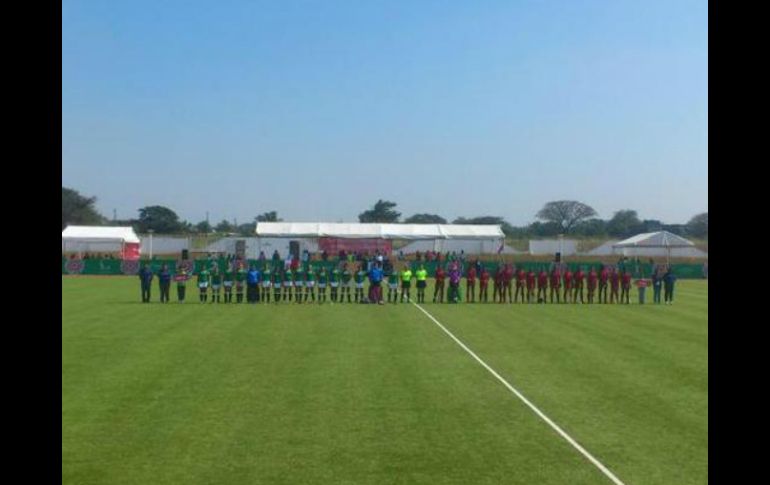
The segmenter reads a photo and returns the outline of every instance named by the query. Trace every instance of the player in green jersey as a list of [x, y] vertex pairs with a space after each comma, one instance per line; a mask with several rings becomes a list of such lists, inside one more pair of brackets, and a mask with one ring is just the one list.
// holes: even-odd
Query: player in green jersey
[[345, 296], [346, 294], [348, 303], [351, 303], [351, 298], [350, 291], [352, 284], [352, 273], [349, 268], [347, 263], [344, 263], [342, 272], [341, 277], [341, 290], [340, 303], [344, 302]]
[[199, 296], [200, 302], [206, 302], [208, 294], [208, 289], [210, 282], [210, 272], [204, 265], [201, 270], [198, 274], [197, 283], [199, 290]]
[[302, 291], [304, 286], [305, 280], [305, 273], [301, 264], [294, 272], [295, 299], [298, 304], [302, 304]]
[[283, 296], [283, 300], [291, 302], [292, 300], [293, 277], [293, 273], [290, 268], [286, 268], [284, 272], [283, 281], [283, 289], [284, 287]]
[[306, 274], [306, 280], [304, 300], [307, 303], [309, 294], [312, 299], [312, 303], [316, 301], [315, 290], [316, 278], [316, 274], [314, 269], [312, 265], [309, 265]]
[[283, 283], [282, 274], [280, 269], [274, 269], [273, 278], [274, 300], [276, 304], [280, 302], [281, 296], [281, 292]]
[[319, 294], [318, 296], [319, 304], [326, 302], [326, 287], [328, 282], [329, 276], [326, 270], [325, 266], [322, 266], [318, 274], [318, 290]]
[[366, 273], [363, 268], [363, 264], [360, 264], [354, 276], [355, 284], [355, 292], [354, 299], [356, 303], [363, 301], [363, 290]]
[[330, 274], [330, 286], [331, 300], [333, 303], [338, 301], [338, 288], [340, 284], [341, 275], [340, 271], [338, 267], [334, 267]]
[[217, 264], [212, 265], [211, 273], [212, 303], [216, 300], [217, 303], [220, 303], [220, 291], [222, 283], [222, 275]]
[[247, 271], [242, 263], [239, 263], [237, 271], [235, 273], [236, 300], [237, 303], [242, 303], [243, 299], [244, 287], [247, 275]]
[[264, 264], [262, 272], [262, 292], [261, 296], [264, 303], [269, 303], [272, 283], [272, 273], [268, 264]]
[[425, 289], [427, 285], [427, 271], [422, 263], [420, 265], [415, 274], [417, 280], [416, 284], [417, 290], [417, 297], [418, 303], [425, 303]]
[[232, 291], [234, 279], [234, 271], [233, 267], [230, 263], [226, 269], [223, 276], [224, 297], [225, 303], [232, 303]]
[[388, 295], [387, 297], [390, 304], [392, 298], [392, 303], [397, 304], [398, 296], [398, 284], [399, 276], [397, 271], [395, 268], [391, 268], [387, 277], [388, 285]]
[[400, 273], [401, 283], [402, 290], [400, 298], [401, 303], [404, 303], [404, 298], [406, 295], [407, 301], [411, 301], [410, 295], [411, 281], [413, 278], [413, 274], [411, 270], [408, 265], [404, 265], [404, 270]]

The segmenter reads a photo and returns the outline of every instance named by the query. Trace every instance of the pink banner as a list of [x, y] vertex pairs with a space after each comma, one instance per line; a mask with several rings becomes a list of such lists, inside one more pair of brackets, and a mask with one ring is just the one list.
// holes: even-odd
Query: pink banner
[[125, 243], [123, 249], [122, 258], [120, 259], [132, 261], [139, 260], [140, 256], [140, 243]]
[[319, 249], [327, 252], [330, 256], [335, 256], [342, 250], [349, 252], [368, 252], [370, 255], [375, 253], [378, 249], [381, 253], [388, 254], [392, 253], [392, 241], [383, 239], [350, 239], [328, 238], [319, 238]]

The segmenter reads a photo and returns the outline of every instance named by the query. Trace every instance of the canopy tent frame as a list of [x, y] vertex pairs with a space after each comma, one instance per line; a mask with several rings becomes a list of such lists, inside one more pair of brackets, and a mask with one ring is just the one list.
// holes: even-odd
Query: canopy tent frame
[[623, 256], [626, 256], [626, 249], [631, 248], [662, 248], [666, 249], [667, 255], [667, 265], [670, 265], [671, 253], [671, 249], [676, 248], [686, 248], [696, 246], [693, 242], [682, 237], [667, 231], [656, 231], [658, 232], [643, 233], [636, 235], [614, 244], [612, 248], [621, 248], [623, 251]]
[[[135, 233], [132, 227], [118, 226], [67, 226], [62, 232], [63, 251], [67, 253], [67, 242], [90, 243], [113, 243], [120, 244], [121, 255], [125, 255], [125, 248], [127, 243], [134, 244], [140, 244], [140, 239]], [[78, 258], [82, 259], [82, 249], [78, 246]]]

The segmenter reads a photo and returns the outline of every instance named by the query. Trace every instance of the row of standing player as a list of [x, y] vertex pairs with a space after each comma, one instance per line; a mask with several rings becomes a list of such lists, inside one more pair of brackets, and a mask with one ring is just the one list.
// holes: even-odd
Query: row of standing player
[[[315, 286], [318, 286], [318, 303], [327, 302], [326, 287], [330, 288], [331, 302], [360, 302], [366, 300], [363, 289], [365, 280], [369, 273], [360, 265], [352, 272], [345, 263], [342, 268], [328, 271], [323, 266], [317, 273], [311, 265], [307, 270], [272, 270], [266, 264], [261, 271], [253, 265], [247, 271], [242, 265], [235, 269], [231, 266], [222, 273], [216, 264], [197, 273], [200, 302], [207, 302], [210, 287], [212, 295], [211, 302], [222, 302], [222, 289], [225, 302], [233, 302], [233, 287], [237, 302], [242, 303], [246, 289], [246, 301], [250, 303], [275, 301], [316, 302]], [[607, 289], [610, 288], [609, 302], [622, 301], [629, 304], [631, 273], [604, 266], [598, 274], [593, 266], [587, 275], [581, 268], [573, 274], [568, 268], [563, 274], [555, 267], [549, 275], [543, 268], [537, 276], [533, 271], [517, 270], [509, 263], [498, 267], [493, 278], [485, 267], [478, 276], [475, 267], [469, 267], [465, 274], [468, 302], [476, 302], [476, 280], [479, 284], [478, 302], [488, 303], [488, 281], [493, 280], [493, 302], [545, 302], [550, 291], [550, 302], [585, 302], [583, 286], [587, 287], [587, 302], [593, 303], [597, 287], [599, 291], [598, 302], [607, 303]], [[427, 273], [422, 263], [414, 273], [407, 265], [401, 272], [391, 271], [386, 275], [388, 286], [387, 302], [410, 301], [412, 280], [417, 279], [417, 303], [424, 303]], [[450, 280], [447, 302], [459, 302], [459, 285], [462, 274], [457, 264], [452, 264], [447, 271], [439, 265], [434, 275], [435, 281], [433, 301], [443, 303], [446, 292], [445, 279]], [[186, 281], [191, 277], [182, 267], [174, 278], [177, 282], [179, 300], [184, 302]], [[168, 302], [169, 271], [165, 265], [159, 273], [162, 301]], [[149, 301], [149, 282], [153, 275], [145, 266], [140, 273], [142, 284], [143, 301]], [[351, 287], [355, 291], [351, 299]], [[372, 283], [378, 287], [380, 282]]]

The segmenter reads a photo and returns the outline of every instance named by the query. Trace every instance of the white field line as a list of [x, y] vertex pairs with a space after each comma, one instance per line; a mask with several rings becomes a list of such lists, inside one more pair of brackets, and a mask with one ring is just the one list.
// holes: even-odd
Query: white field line
[[506, 387], [535, 413], [595, 466], [616, 485], [626, 485], [616, 476], [605, 466], [585, 449], [541, 411], [516, 389], [455, 336], [434, 317], [419, 305], [417, 303], [411, 302], [414, 305], [436, 324], [442, 330]]

